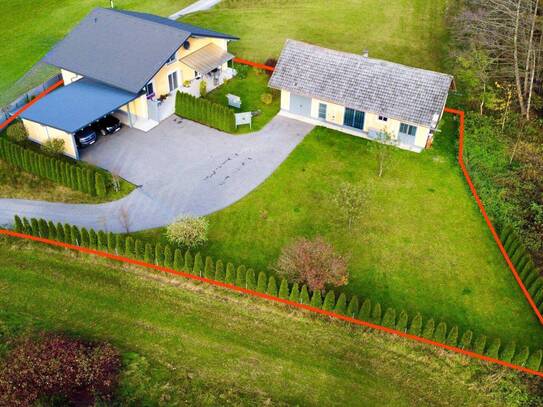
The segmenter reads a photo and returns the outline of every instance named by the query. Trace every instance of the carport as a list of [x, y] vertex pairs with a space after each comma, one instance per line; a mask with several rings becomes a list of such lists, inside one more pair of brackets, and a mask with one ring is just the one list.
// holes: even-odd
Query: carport
[[[21, 114], [22, 119], [30, 139], [41, 144], [50, 139], [59, 138], [65, 140], [65, 154], [76, 158], [80, 158], [74, 136], [74, 133], [97, 121], [101, 118], [118, 110], [137, 98], [139, 95], [86, 78], [84, 78], [54, 91], [33, 105]], [[126, 106], [129, 116], [131, 111]]]

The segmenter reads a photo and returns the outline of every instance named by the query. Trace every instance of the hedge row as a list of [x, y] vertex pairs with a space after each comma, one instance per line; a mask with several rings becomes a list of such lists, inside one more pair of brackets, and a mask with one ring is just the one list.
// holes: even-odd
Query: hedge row
[[90, 168], [84, 168], [60, 158], [46, 155], [36, 151], [31, 150], [10, 141], [4, 137], [0, 137], [0, 158], [13, 165], [17, 166], [25, 171], [61, 184], [74, 190], [80, 191], [95, 196], [105, 196], [107, 193], [107, 185], [106, 178], [102, 173]]
[[235, 119], [234, 112], [227, 107], [210, 101], [204, 98], [197, 98], [186, 93], [178, 92], [176, 100], [176, 114], [187, 119], [199, 122], [222, 131], [233, 133], [235, 130]]
[[210, 256], [204, 258], [200, 252], [194, 254], [189, 250], [184, 252], [169, 245], [145, 243], [129, 236], [84, 229], [73, 225], [49, 222], [43, 219], [28, 219], [15, 216], [15, 230], [24, 233], [130, 257], [154, 264], [183, 271], [285, 299], [366, 321], [439, 342], [496, 358], [535, 370], [540, 370], [543, 354], [542, 350], [531, 352], [527, 346], [520, 347], [514, 342], [503, 345], [499, 338], [491, 339], [484, 335], [476, 335], [470, 329], [460, 333], [459, 326], [449, 326], [445, 321], [438, 321], [432, 318], [425, 320], [419, 312], [412, 319], [404, 309], [398, 313], [394, 308], [383, 308], [380, 303], [373, 303], [369, 298], [362, 301], [355, 295], [348, 299], [344, 292], [338, 295], [332, 290], [327, 291], [323, 298], [321, 291], [310, 292], [307, 285], [289, 284], [286, 279], [278, 280], [274, 275], [269, 276], [264, 272], [257, 273], [252, 269], [240, 264], [237, 268], [231, 263], [225, 263], [221, 260], [214, 261]]
[[540, 312], [543, 313], [543, 278], [533, 262], [530, 255], [511, 226], [507, 225], [502, 229], [500, 236], [502, 243], [517, 271], [524, 285], [529, 292]]

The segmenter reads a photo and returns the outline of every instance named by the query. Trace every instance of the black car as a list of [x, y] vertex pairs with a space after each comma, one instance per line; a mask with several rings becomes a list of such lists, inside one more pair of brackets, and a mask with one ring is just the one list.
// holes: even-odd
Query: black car
[[74, 135], [75, 140], [78, 147], [83, 148], [94, 144], [97, 140], [98, 135], [94, 126], [90, 125], [76, 132]]
[[100, 134], [105, 135], [112, 134], [118, 132], [122, 127], [121, 123], [115, 116], [109, 115], [104, 117], [97, 122], [95, 126], [97, 130], [98, 130]]

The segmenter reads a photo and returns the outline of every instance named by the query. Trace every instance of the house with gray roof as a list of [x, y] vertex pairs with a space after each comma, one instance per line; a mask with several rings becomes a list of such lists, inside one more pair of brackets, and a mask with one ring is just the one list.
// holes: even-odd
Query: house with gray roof
[[433, 135], [442, 116], [449, 90], [453, 82], [452, 76], [368, 57], [367, 53], [358, 55], [329, 49], [293, 40], [287, 40], [269, 83], [270, 87], [281, 91], [281, 114], [314, 124], [324, 126], [358, 136], [390, 143], [409, 150], [419, 152], [431, 144]]
[[34, 104], [21, 115], [30, 139], [42, 143], [52, 138], [62, 138], [65, 142], [65, 154], [78, 158], [78, 149], [74, 134], [106, 116], [112, 114], [116, 116], [126, 125], [147, 131], [172, 114], [175, 108], [175, 94], [179, 91], [199, 97], [201, 83], [205, 82], [208, 91], [217, 87], [236, 73], [227, 65], [234, 57], [228, 51], [228, 42], [240, 39], [231, 35], [171, 20], [151, 14], [112, 9], [97, 8], [92, 11], [62, 40], [43, 58], [42, 62], [61, 69], [64, 86], [54, 91]]

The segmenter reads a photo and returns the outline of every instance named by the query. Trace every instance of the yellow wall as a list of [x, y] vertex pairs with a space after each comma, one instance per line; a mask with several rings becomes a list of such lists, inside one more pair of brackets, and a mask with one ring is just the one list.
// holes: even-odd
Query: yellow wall
[[65, 85], [67, 85], [78, 80], [82, 78], [83, 77], [79, 75], [63, 69], [61, 69], [61, 72], [63, 80]]
[[[197, 38], [191, 37], [189, 41], [191, 45], [189, 50], [185, 50], [182, 46], [176, 53], [176, 61], [162, 67], [152, 80], [154, 87], [154, 91], [157, 97], [170, 93], [168, 79], [168, 75], [176, 71], [178, 72], [178, 84], [181, 89], [185, 80], [193, 80], [195, 76], [194, 70], [183, 64], [179, 60], [188, 55], [211, 43], [212, 43], [226, 50], [227, 49], [228, 40], [213, 38]], [[227, 69], [227, 65], [225, 62], [223, 69]]]
[[127, 113], [129, 108], [133, 118], [133, 123], [139, 118], [148, 119], [148, 108], [147, 99], [146, 95], [143, 95], [138, 98], [134, 100], [127, 105], [123, 106], [119, 109]]
[[29, 139], [41, 144], [45, 143], [47, 140], [57, 138], [64, 140], [65, 154], [74, 158], [78, 158], [78, 151], [72, 134], [50, 127], [44, 126], [38, 123], [27, 120], [23, 120], [23, 123], [28, 133]]
[[[419, 147], [425, 148], [430, 129], [426, 127], [405, 121], [401, 122], [395, 119], [390, 118], [385, 122], [378, 119], [379, 114], [365, 112], [364, 128], [363, 131], [367, 133], [371, 130], [379, 131], [387, 129], [396, 139], [399, 133], [400, 123], [415, 125], [417, 128], [415, 139], [415, 145]], [[327, 104], [327, 113], [326, 122], [339, 126], [343, 126], [345, 107], [333, 103], [312, 98], [311, 103], [311, 117], [325, 124], [318, 116], [319, 108], [319, 103]], [[288, 111], [290, 110], [290, 92], [283, 90], [281, 93], [281, 109]]]

